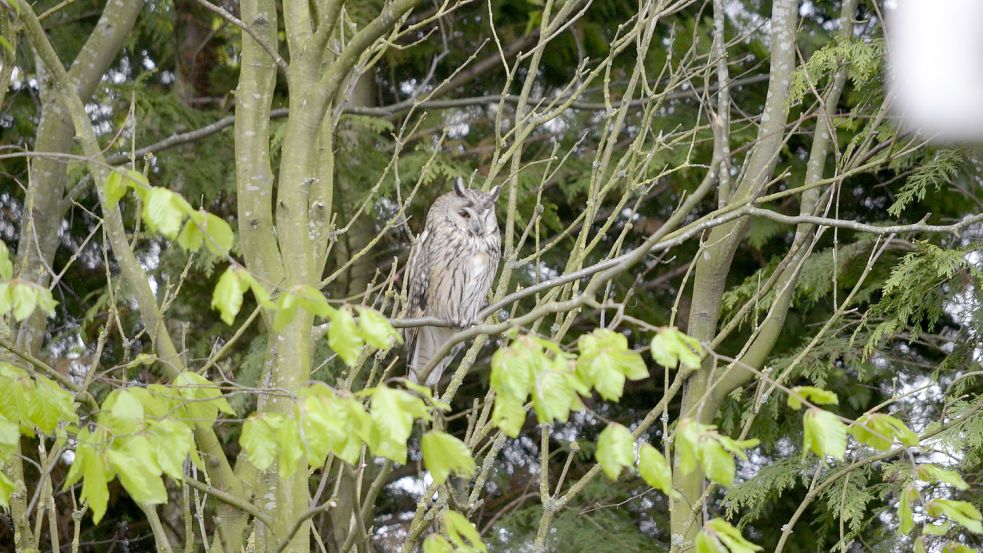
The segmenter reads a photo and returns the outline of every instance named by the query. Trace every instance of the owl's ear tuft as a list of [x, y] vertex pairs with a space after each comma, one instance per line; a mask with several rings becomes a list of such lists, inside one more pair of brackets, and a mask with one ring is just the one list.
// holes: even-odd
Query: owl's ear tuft
[[489, 192], [489, 197], [491, 202], [496, 202], [500, 195], [500, 185], [495, 185]]
[[454, 191], [458, 197], [465, 198], [465, 190], [463, 186], [463, 181], [460, 179], [456, 179], [454, 183]]

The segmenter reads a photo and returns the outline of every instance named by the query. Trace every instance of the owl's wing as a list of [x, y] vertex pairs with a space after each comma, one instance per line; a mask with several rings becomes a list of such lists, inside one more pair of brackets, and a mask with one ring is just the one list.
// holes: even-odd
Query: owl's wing
[[[427, 306], [427, 295], [430, 277], [430, 246], [432, 235], [431, 230], [425, 229], [417, 238], [412, 245], [406, 271], [407, 300], [408, 304], [407, 316], [411, 318], [424, 316]], [[404, 340], [406, 351], [412, 353], [419, 329], [419, 327], [405, 328], [404, 335]]]
[[492, 288], [496, 276], [498, 272], [501, 254], [500, 235], [495, 235], [493, 244], [490, 248], [489, 259], [489, 268], [485, 272], [482, 286], [485, 296], [482, 300], [482, 309], [487, 305], [487, 294]]

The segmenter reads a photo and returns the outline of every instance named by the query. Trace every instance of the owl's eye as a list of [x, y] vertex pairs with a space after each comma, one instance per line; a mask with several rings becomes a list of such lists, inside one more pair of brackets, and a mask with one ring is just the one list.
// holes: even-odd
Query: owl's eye
[[470, 218], [470, 214], [468, 211], [464, 210], [463, 210], [459, 212], [459, 214], [462, 218], [466, 219]]

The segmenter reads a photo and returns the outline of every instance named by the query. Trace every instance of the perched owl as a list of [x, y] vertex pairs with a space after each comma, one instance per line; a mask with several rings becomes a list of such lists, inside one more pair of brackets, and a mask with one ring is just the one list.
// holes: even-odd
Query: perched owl
[[[459, 328], [439, 327], [421, 327], [407, 329], [406, 335], [409, 375], [412, 380], [419, 381], [419, 374], [446, 341], [460, 328], [473, 323], [477, 314], [484, 305], [498, 267], [500, 256], [500, 235], [494, 206], [500, 191], [498, 185], [487, 193], [464, 187], [457, 181], [453, 191], [440, 196], [429, 210], [424, 230], [413, 243], [407, 270], [409, 317], [435, 317], [453, 324]], [[442, 360], [427, 377], [426, 384], [434, 386], [460, 346]]]

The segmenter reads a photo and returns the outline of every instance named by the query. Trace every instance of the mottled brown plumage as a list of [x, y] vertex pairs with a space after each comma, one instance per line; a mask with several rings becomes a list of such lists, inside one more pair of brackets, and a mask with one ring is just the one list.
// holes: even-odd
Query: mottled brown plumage
[[[418, 382], [420, 374], [447, 339], [461, 328], [471, 324], [484, 304], [498, 267], [500, 256], [500, 235], [495, 212], [495, 202], [500, 194], [497, 186], [487, 193], [462, 187], [458, 182], [452, 191], [439, 197], [429, 210], [425, 227], [412, 246], [407, 272], [409, 317], [435, 317], [454, 324], [458, 328], [428, 327], [407, 329], [406, 338], [410, 379]], [[427, 385], [435, 385], [459, 347], [438, 363], [426, 378]]]

